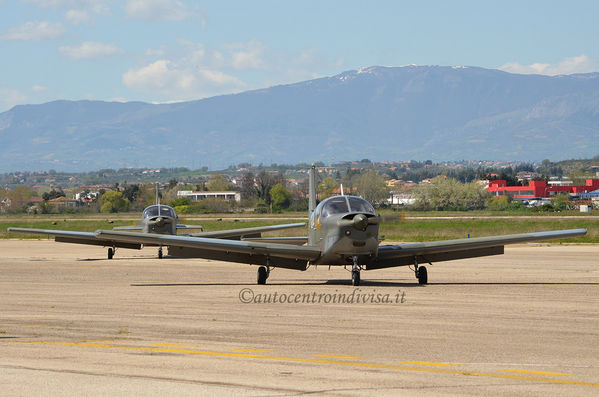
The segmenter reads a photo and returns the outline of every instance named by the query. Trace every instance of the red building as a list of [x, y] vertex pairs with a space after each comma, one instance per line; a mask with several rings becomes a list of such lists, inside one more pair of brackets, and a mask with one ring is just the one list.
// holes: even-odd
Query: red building
[[488, 190], [495, 196], [502, 196], [506, 195], [516, 198], [545, 198], [554, 196], [561, 193], [570, 193], [577, 194], [591, 192], [599, 189], [599, 179], [586, 179], [586, 185], [581, 186], [569, 185], [555, 185], [549, 184], [545, 181], [529, 181], [528, 186], [507, 186], [506, 180], [493, 180], [489, 181]]

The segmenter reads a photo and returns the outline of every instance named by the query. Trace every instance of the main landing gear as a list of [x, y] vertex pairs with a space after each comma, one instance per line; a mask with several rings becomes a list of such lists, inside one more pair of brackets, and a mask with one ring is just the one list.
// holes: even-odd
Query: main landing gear
[[418, 280], [419, 285], [423, 285], [427, 284], [428, 280], [427, 269], [425, 266], [419, 266], [418, 263], [416, 256], [414, 259], [414, 269], [415, 275]]
[[116, 250], [116, 248], [108, 248], [108, 252], [107, 255], [108, 259], [113, 259], [114, 254]]
[[265, 266], [261, 266], [258, 268], [257, 277], [257, 284], [262, 285], [266, 284], [266, 281], [269, 275], [270, 271]]
[[265, 266], [261, 266], [258, 268], [257, 275], [257, 284], [262, 285], [266, 284], [266, 281], [269, 276], [270, 272], [270, 267], [269, 260], [267, 257], [267, 265]]
[[158, 258], [161, 259], [163, 258], [163, 251], [162, 247], [159, 247], [158, 252]]

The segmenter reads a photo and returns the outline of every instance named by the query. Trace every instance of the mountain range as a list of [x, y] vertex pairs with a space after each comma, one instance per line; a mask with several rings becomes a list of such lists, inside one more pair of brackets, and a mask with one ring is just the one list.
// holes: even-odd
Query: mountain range
[[220, 169], [238, 163], [289, 163], [369, 159], [374, 160], [520, 160], [531, 161], [589, 157], [599, 154], [599, 73], [552, 76], [512, 74], [497, 70], [469, 67], [422, 66], [388, 67], [374, 66], [298, 83], [180, 103], [156, 104], [137, 102], [69, 101], [61, 100], [38, 105], [20, 105], [0, 114], [0, 171], [37, 170], [89, 171], [103, 168], [140, 167], [180, 167]]

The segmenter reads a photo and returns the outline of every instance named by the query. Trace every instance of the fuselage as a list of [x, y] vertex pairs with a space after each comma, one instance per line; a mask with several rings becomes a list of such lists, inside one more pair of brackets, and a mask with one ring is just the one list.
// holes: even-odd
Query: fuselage
[[157, 204], [147, 207], [142, 214], [142, 232], [147, 233], [175, 235], [177, 234], [177, 215], [174, 209], [169, 206]]
[[310, 216], [309, 231], [309, 245], [320, 248], [322, 255], [314, 264], [337, 265], [351, 265], [356, 257], [359, 264], [367, 264], [376, 257], [379, 241], [378, 235], [380, 218], [376, 213], [372, 205], [362, 198], [353, 196], [334, 196], [323, 201], [317, 206]]

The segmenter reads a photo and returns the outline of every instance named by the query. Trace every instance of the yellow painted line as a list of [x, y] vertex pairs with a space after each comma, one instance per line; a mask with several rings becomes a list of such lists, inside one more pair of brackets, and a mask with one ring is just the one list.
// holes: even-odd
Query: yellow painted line
[[173, 347], [195, 347], [194, 345], [176, 344], [170, 344], [164, 343], [166, 344], [154, 344], [154, 346], [158, 346]]
[[335, 355], [311, 355], [314, 357], [334, 358], [343, 359], [358, 359], [363, 358], [358, 356], [353, 356]]
[[273, 350], [252, 349], [232, 349], [232, 351], [243, 352], [263, 353], [266, 353], [273, 352]]
[[560, 379], [544, 378], [528, 376], [473, 372], [435, 368], [412, 367], [408, 366], [359, 362], [351, 361], [339, 361], [311, 358], [307, 358], [276, 356], [271, 356], [247, 353], [237, 353], [191, 350], [168, 348], [127, 346], [120, 345], [98, 344], [89, 343], [34, 341], [15, 341], [14, 343], [87, 347], [117, 349], [142, 351], [163, 352], [220, 357], [230, 357], [253, 358], [266, 360], [311, 363], [325, 364], [366, 368], [371, 368], [432, 373], [448, 374], [518, 380], [543, 383], [573, 385], [593, 387], [599, 387], [599, 383]]
[[440, 363], [434, 362], [414, 361], [405, 361], [400, 363], [404, 364], [419, 365], [432, 366], [445, 367], [462, 366], [459, 364], [454, 364]]
[[89, 340], [84, 343], [121, 343], [124, 341], [114, 340]]
[[36, 327], [42, 327], [43, 325], [38, 324], [34, 324], [32, 325], [24, 325], [24, 327], [33, 327], [31, 328]]
[[574, 376], [571, 374], [560, 373], [550, 372], [536, 371], [528, 370], [503, 370], [500, 372], [520, 373], [538, 375], [559, 376]]

